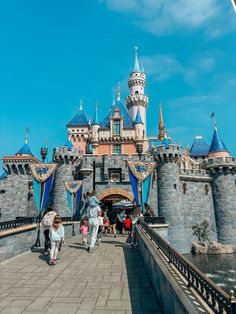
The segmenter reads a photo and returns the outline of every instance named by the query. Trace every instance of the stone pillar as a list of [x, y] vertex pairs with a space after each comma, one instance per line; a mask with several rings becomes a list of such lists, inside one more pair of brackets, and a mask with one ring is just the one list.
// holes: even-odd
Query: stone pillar
[[178, 161], [181, 156], [182, 152], [180, 147], [176, 145], [172, 145], [167, 149], [163, 146], [157, 147], [156, 158], [157, 163], [158, 161], [157, 170], [158, 200], [158, 212], [159, 216], [165, 216], [166, 221], [169, 225], [168, 232], [168, 238], [171, 244], [181, 253], [188, 253], [190, 249], [187, 238], [187, 233], [185, 229], [184, 214], [180, 181], [179, 168]]
[[236, 190], [234, 174], [236, 170], [236, 160], [231, 157], [220, 157], [218, 158], [213, 158], [209, 159], [205, 164], [206, 169], [208, 169], [212, 178], [212, 189], [216, 221], [216, 225], [218, 241], [223, 244], [232, 244], [236, 245]]

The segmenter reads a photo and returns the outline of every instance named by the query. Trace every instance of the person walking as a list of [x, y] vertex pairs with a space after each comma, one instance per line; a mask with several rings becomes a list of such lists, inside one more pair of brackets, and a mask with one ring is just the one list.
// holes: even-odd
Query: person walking
[[131, 231], [132, 229], [131, 235], [132, 239], [131, 244], [132, 247], [135, 247], [136, 245], [136, 228], [135, 228], [137, 224], [140, 220], [140, 218], [143, 218], [143, 216], [141, 212], [140, 207], [136, 207], [132, 212], [131, 216], [130, 216], [132, 223]]
[[80, 229], [81, 235], [82, 233], [83, 240], [82, 240], [84, 245], [85, 245], [86, 248], [88, 248], [87, 234], [88, 234], [88, 220], [83, 218], [81, 221]]
[[45, 255], [49, 255], [50, 253], [50, 238], [49, 234], [51, 226], [52, 226], [53, 220], [57, 213], [50, 207], [48, 207], [46, 212], [44, 216], [43, 215], [42, 223], [43, 231], [45, 239], [44, 246], [44, 253]]
[[100, 204], [96, 197], [96, 191], [92, 191], [91, 196], [89, 200], [89, 204], [87, 212], [87, 215], [89, 219], [89, 224], [90, 238], [88, 246], [88, 252], [91, 253], [92, 253], [96, 242], [99, 225], [98, 214], [101, 210], [99, 204]]
[[103, 213], [102, 211], [99, 211], [98, 214], [99, 225], [97, 237], [97, 244], [98, 246], [101, 242], [101, 240], [103, 229], [104, 220]]
[[115, 210], [111, 208], [112, 209], [108, 212], [107, 216], [108, 215], [109, 220], [111, 228], [111, 231], [113, 231], [114, 237], [115, 239], [116, 237], [116, 228], [117, 218], [117, 214]]
[[51, 245], [50, 260], [50, 265], [55, 265], [57, 257], [59, 245], [61, 241], [64, 242], [64, 227], [63, 227], [61, 218], [59, 214], [56, 214], [53, 220], [52, 227], [51, 225], [50, 232]]
[[118, 224], [119, 228], [118, 228], [120, 232], [121, 235], [123, 232], [123, 228], [124, 230], [125, 224], [126, 214], [124, 208], [118, 215]]

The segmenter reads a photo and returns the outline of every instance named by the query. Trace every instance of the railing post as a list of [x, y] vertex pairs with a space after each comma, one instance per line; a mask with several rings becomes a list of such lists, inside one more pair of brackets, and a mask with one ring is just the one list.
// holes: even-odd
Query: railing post
[[236, 299], [234, 295], [234, 290], [229, 290], [230, 301], [231, 305], [231, 312], [229, 313], [236, 314]]
[[191, 287], [190, 278], [190, 272], [189, 265], [187, 265], [187, 277], [188, 285], [187, 285], [189, 289]]
[[171, 252], [169, 244], [168, 247], [168, 263], [171, 263]]

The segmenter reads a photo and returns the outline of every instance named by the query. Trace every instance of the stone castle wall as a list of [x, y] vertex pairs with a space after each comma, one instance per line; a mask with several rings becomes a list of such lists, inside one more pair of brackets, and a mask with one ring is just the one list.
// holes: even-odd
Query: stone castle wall
[[[181, 179], [182, 198], [184, 214], [184, 218], [185, 228], [187, 235], [189, 246], [191, 245], [191, 241], [196, 240], [196, 238], [192, 233], [192, 226], [202, 222], [202, 221], [207, 220], [213, 227], [214, 230], [209, 237], [213, 240], [217, 240], [215, 214], [213, 200], [212, 190], [210, 178], [206, 180], [198, 178], [197, 180], [193, 177], [188, 177], [190, 178]], [[186, 188], [185, 193], [183, 189], [184, 183]]]
[[0, 199], [1, 217], [1, 221], [12, 220], [17, 217], [24, 216], [22, 217], [31, 216], [36, 216], [36, 208], [33, 197], [33, 194], [30, 193], [29, 183], [31, 182], [31, 176], [27, 175], [21, 175], [10, 175], [4, 180], [0, 181]]

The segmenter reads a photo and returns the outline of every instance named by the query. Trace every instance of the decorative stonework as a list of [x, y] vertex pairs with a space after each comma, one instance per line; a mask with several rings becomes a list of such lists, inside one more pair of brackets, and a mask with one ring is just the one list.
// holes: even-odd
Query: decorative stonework
[[129, 200], [133, 203], [134, 202], [134, 198], [132, 194], [122, 189], [113, 188], [111, 189], [107, 189], [102, 192], [98, 195], [98, 199], [101, 200], [105, 198], [110, 195], [121, 195], [128, 199]]

